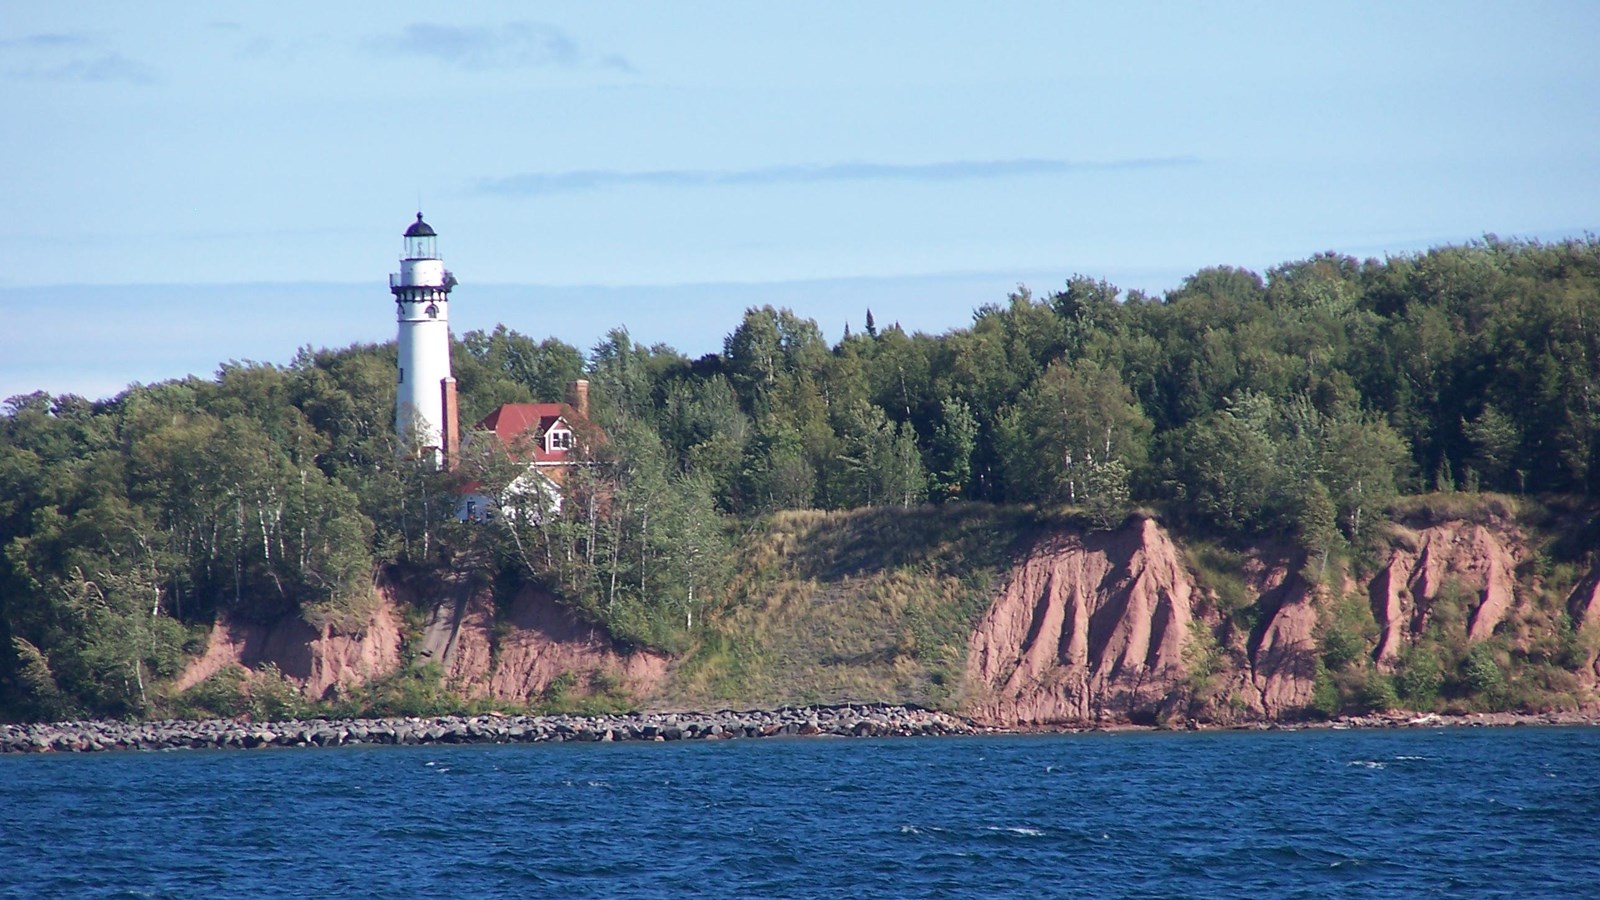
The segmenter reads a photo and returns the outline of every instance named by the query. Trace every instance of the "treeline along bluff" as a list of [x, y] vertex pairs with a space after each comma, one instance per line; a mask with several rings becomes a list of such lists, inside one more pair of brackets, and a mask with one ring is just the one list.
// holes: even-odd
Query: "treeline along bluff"
[[[691, 360], [665, 346], [637, 346], [621, 328], [587, 351], [502, 328], [450, 338], [449, 361], [460, 422], [479, 422], [509, 403], [553, 411], [529, 435], [542, 451], [465, 430], [444, 467], [396, 437], [396, 345], [304, 351], [288, 365], [224, 363], [215, 377], [134, 386], [109, 401], [36, 393], [6, 400], [0, 439], [0, 718], [385, 715], [457, 711], [744, 707], [852, 701], [925, 704], [1000, 724], [1296, 719], [1370, 710], [1582, 709], [1595, 703], [1600, 620], [1600, 240], [1549, 244], [1495, 241], [1377, 261], [1328, 254], [1256, 272], [1205, 268], [1159, 299], [1079, 276], [1045, 296], [1021, 290], [944, 335], [910, 334], [869, 314], [831, 347], [814, 323], [788, 310], [751, 309], [726, 337], [722, 353]], [[582, 415], [561, 402], [576, 381], [589, 382]], [[532, 465], [555, 454], [563, 470], [547, 484]]]

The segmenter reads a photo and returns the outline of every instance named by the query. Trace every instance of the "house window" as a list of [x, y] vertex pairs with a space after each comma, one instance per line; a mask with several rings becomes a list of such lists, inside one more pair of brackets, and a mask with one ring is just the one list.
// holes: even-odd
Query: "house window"
[[557, 449], [566, 450], [571, 448], [572, 442], [572, 435], [570, 431], [552, 431], [550, 434], [550, 448], [552, 451]]

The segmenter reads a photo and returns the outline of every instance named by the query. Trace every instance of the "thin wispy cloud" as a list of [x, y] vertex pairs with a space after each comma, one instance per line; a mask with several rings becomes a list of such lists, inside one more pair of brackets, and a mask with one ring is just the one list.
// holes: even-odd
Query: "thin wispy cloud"
[[149, 66], [115, 51], [103, 49], [95, 39], [84, 33], [54, 32], [36, 34], [0, 41], [0, 51], [6, 51], [11, 63], [2, 70], [8, 78], [59, 82], [151, 84], [156, 80], [156, 72]]
[[47, 80], [98, 83], [118, 82], [142, 85], [151, 84], [156, 81], [154, 70], [138, 61], [117, 53], [104, 53], [94, 56], [75, 59], [55, 66], [45, 66], [23, 71], [26, 76]]
[[584, 48], [561, 29], [544, 23], [514, 22], [503, 25], [468, 27], [430, 23], [414, 23], [405, 27], [398, 35], [373, 42], [373, 50], [430, 58], [445, 64], [472, 71], [551, 67], [570, 68], [593, 67], [632, 72], [633, 68], [624, 57], [616, 55], [598, 55]]
[[34, 34], [12, 39], [0, 40], [0, 49], [50, 49], [87, 46], [90, 42], [89, 38], [82, 34], [63, 32]]
[[954, 161], [916, 164], [872, 163], [848, 163], [808, 166], [797, 165], [725, 170], [649, 170], [645, 171], [587, 170], [547, 173], [527, 173], [481, 180], [476, 187], [480, 193], [511, 196], [530, 196], [591, 191], [630, 186], [675, 187], [764, 186], [863, 181], [943, 182], [1025, 176], [1054, 175], [1182, 167], [1199, 164], [1194, 157], [1178, 156], [1096, 161], [1033, 159]]

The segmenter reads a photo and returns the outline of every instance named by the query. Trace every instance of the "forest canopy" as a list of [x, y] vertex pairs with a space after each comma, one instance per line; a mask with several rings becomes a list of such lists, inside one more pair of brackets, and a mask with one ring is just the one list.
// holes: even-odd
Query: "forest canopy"
[[717, 353], [693, 360], [664, 345], [640, 346], [620, 327], [587, 351], [503, 327], [461, 335], [452, 350], [464, 422], [474, 422], [503, 402], [557, 400], [570, 379], [589, 378], [599, 432], [559, 514], [509, 517], [493, 528], [457, 522], [454, 501], [466, 480], [506, 485], [519, 469], [484, 443], [452, 474], [408, 460], [393, 437], [394, 345], [304, 350], [288, 365], [227, 362], [214, 377], [133, 386], [110, 401], [37, 393], [8, 398], [0, 415], [0, 716], [137, 715], [150, 709], [149, 684], [174, 674], [218, 614], [266, 619], [296, 613], [315, 623], [359, 615], [380, 566], [445, 566], [540, 583], [624, 642], [680, 648], [731, 576], [731, 541], [741, 522], [777, 510], [981, 501], [1070, 506], [1108, 527], [1137, 505], [1222, 537], [1287, 533], [1311, 550], [1355, 539], [1400, 494], [1451, 489], [1596, 496], [1600, 476], [1600, 239], [1552, 243], [1495, 240], [1375, 261], [1327, 253], [1257, 273], [1229, 267], [1204, 268], [1159, 299], [1081, 275], [1046, 295], [1025, 288], [976, 310], [971, 325], [935, 336], [879, 326], [865, 309], [861, 328], [830, 346], [815, 323], [788, 309], [748, 309]]

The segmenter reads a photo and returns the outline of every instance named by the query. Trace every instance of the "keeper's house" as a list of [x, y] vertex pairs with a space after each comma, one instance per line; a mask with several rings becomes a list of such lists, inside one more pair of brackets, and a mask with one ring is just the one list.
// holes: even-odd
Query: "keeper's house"
[[588, 420], [588, 381], [580, 380], [568, 384], [566, 401], [561, 403], [505, 403], [477, 423], [467, 441], [494, 439], [511, 459], [527, 464], [527, 471], [513, 480], [499, 499], [483, 493], [481, 483], [466, 484], [456, 516], [463, 521], [490, 521], [498, 515], [524, 515], [537, 517], [558, 514], [561, 508], [563, 484], [570, 469], [579, 463], [575, 433], [592, 428]]

